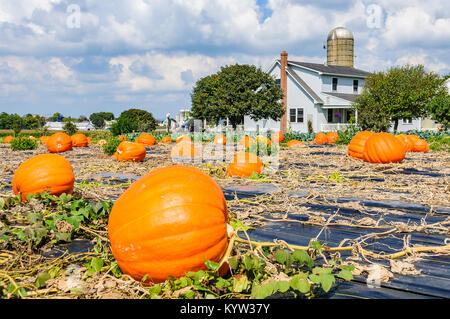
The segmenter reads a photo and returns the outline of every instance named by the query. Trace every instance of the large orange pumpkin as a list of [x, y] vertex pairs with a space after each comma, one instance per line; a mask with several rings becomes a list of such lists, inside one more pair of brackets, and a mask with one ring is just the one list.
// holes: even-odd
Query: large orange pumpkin
[[291, 140], [287, 143], [287, 147], [294, 148], [305, 147], [305, 145], [302, 141], [296, 140]]
[[88, 145], [88, 139], [86, 136], [86, 135], [79, 133], [80, 134], [76, 134], [72, 135], [72, 146], [75, 147], [87, 147]]
[[12, 187], [15, 194], [21, 193], [23, 200], [26, 200], [26, 196], [29, 194], [43, 193], [44, 191], [53, 195], [59, 195], [63, 193], [72, 194], [74, 183], [74, 176], [72, 167], [69, 161], [60, 155], [54, 154], [42, 154], [33, 157], [21, 164], [15, 173], [12, 182]]
[[255, 142], [255, 139], [249, 136], [245, 136], [241, 138], [239, 143], [240, 145], [244, 145], [244, 146], [246, 149], [249, 148], [250, 144]]
[[262, 162], [258, 156], [252, 153], [244, 152], [240, 152], [235, 155], [233, 161], [228, 167], [227, 171], [227, 175], [231, 177], [235, 176], [248, 177], [254, 172], [260, 174], [262, 170], [263, 166]]
[[59, 132], [61, 133], [56, 133], [51, 136], [50, 137], [47, 142], [47, 148], [49, 152], [56, 153], [72, 150], [72, 140], [70, 136], [64, 133]]
[[327, 142], [327, 137], [325, 133], [320, 132], [315, 135], [314, 143], [319, 144], [326, 144]]
[[227, 141], [226, 137], [224, 135], [220, 134], [218, 135], [216, 135], [214, 139], [214, 143], [216, 144], [225, 145]]
[[142, 133], [135, 141], [135, 143], [137, 143], [141, 144], [145, 146], [152, 146], [156, 144], [157, 142], [154, 136], [146, 133]]
[[404, 159], [406, 152], [406, 148], [405, 144], [398, 139], [392, 134], [383, 132], [374, 134], [368, 138], [365, 144], [363, 156], [364, 156], [364, 161], [371, 163], [395, 163], [400, 162]]
[[48, 141], [49, 137], [50, 136], [43, 136], [39, 138], [41, 139], [40, 140], [41, 144], [42, 144], [46, 145]]
[[271, 141], [274, 143], [282, 143], [284, 140], [284, 134], [281, 132], [276, 132], [271, 135]]
[[199, 154], [193, 143], [188, 141], [183, 141], [185, 142], [180, 142], [173, 147], [171, 151], [171, 157], [195, 157], [199, 156]]
[[143, 161], [146, 155], [146, 151], [145, 147], [141, 144], [127, 141], [122, 141], [119, 145], [114, 156], [121, 162], [128, 161], [136, 162], [140, 162]]
[[367, 140], [367, 139], [375, 133], [368, 131], [364, 131], [357, 133], [352, 139], [348, 146], [348, 155], [354, 158], [360, 159], [363, 160], [364, 158], [363, 154], [364, 152], [364, 147]]
[[181, 135], [183, 136], [179, 136], [176, 140], [176, 142], [177, 144], [184, 141], [191, 142], [191, 139], [189, 135]]
[[165, 136], [161, 139], [161, 143], [172, 143], [172, 139], [170, 137], [166, 136]]
[[328, 132], [326, 136], [327, 138], [327, 144], [332, 144], [336, 143], [339, 139], [340, 138], [337, 132]]
[[422, 139], [419, 138], [419, 139], [414, 140], [412, 148], [413, 153], [414, 152], [429, 152], [430, 150], [428, 142], [426, 140]]
[[404, 134], [401, 134], [396, 136], [396, 138], [397, 138], [405, 144], [408, 153], [413, 151], [413, 145], [412, 140], [408, 138], [408, 136]]
[[13, 136], [6, 136], [3, 141], [5, 143], [12, 143], [10, 142], [15, 139], [14, 138]]
[[184, 276], [186, 272], [204, 270], [206, 259], [217, 263], [222, 258], [228, 246], [227, 225], [229, 219], [225, 197], [219, 185], [210, 177], [196, 168], [175, 165], [154, 170], [137, 181], [126, 190], [115, 203], [109, 216], [108, 231], [112, 252], [123, 273], [127, 274], [140, 282], [147, 274], [146, 282], [158, 283], [167, 280], [172, 276], [176, 278]]

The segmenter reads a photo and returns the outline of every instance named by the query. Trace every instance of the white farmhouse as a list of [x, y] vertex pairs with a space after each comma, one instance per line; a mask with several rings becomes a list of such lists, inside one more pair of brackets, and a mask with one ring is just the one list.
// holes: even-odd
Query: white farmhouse
[[[276, 59], [271, 65], [267, 72], [277, 80], [284, 93], [283, 105], [285, 109], [285, 114], [279, 122], [270, 119], [255, 121], [248, 116], [244, 117], [244, 130], [249, 131], [294, 131], [304, 133], [308, 133], [308, 121], [314, 132], [321, 132], [334, 131], [345, 128], [353, 116], [357, 121], [357, 116], [352, 109], [351, 103], [362, 90], [366, 78], [371, 73], [354, 67], [354, 38], [351, 31], [342, 27], [334, 28], [329, 34], [327, 41], [327, 64], [320, 64], [288, 60], [288, 55], [284, 50], [281, 54], [280, 59]], [[400, 131], [405, 130], [420, 129], [421, 119], [400, 121], [399, 126]]]

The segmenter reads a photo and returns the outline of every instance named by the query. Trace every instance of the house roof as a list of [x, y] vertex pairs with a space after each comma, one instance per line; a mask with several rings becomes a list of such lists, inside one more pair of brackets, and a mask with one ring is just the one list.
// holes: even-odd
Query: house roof
[[339, 66], [334, 66], [321, 64], [304, 62], [288, 61], [288, 65], [290, 64], [296, 66], [306, 68], [320, 73], [334, 75], [351, 76], [358, 77], [362, 77], [364, 78], [370, 75], [372, 73], [351, 67]]
[[330, 95], [335, 97], [343, 99], [348, 101], [353, 102], [358, 95], [356, 94], [339, 93], [325, 92], [321, 92], [324, 94]]
[[309, 87], [306, 83], [294, 70], [289, 67], [286, 67], [286, 69], [287, 73], [291, 75], [304, 90], [314, 99], [315, 103], [319, 103], [323, 104], [324, 103], [322, 99]]

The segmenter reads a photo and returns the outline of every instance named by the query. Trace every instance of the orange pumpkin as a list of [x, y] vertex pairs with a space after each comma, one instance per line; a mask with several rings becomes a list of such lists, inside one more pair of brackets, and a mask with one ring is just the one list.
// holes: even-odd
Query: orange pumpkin
[[166, 136], [165, 136], [161, 139], [161, 143], [172, 143], [172, 139], [170, 137]]
[[337, 132], [329, 132], [329, 134], [328, 132], [326, 136], [327, 138], [327, 144], [332, 144], [336, 143], [339, 139], [339, 136]]
[[43, 193], [44, 191], [53, 195], [59, 195], [63, 193], [72, 194], [74, 183], [74, 176], [72, 167], [69, 161], [60, 155], [52, 154], [42, 154], [33, 157], [21, 164], [15, 173], [12, 182], [12, 187], [15, 194], [21, 193], [22, 199], [26, 201], [26, 196], [29, 194]]
[[71, 137], [72, 139], [72, 146], [75, 147], [87, 147], [88, 145], [88, 139], [84, 134], [78, 133], [80, 134], [75, 134]]
[[137, 143], [141, 144], [145, 146], [152, 146], [156, 144], [157, 142], [154, 136], [146, 133], [142, 133], [135, 141], [135, 143]]
[[250, 144], [255, 142], [255, 139], [251, 137], [247, 136], [245, 136], [241, 138], [239, 143], [240, 145], [244, 145], [244, 146], [246, 149], [249, 148]]
[[14, 140], [14, 137], [12, 136], [7, 136], [5, 137], [3, 142], [6, 143], [11, 143], [12, 140]]
[[121, 135], [117, 137], [119, 138], [118, 139], [121, 141], [127, 141], [127, 137], [125, 135]]
[[106, 144], [108, 144], [108, 142], [104, 139], [100, 139], [97, 143], [98, 145], [102, 146]]
[[287, 147], [294, 148], [305, 147], [305, 145], [302, 141], [296, 140], [291, 140], [287, 143]]
[[260, 135], [259, 134], [256, 138], [256, 142], [260, 145], [266, 145], [270, 146], [272, 144], [271, 141], [271, 140], [264, 136]]
[[93, 142], [92, 137], [87, 137], [88, 144], [92, 144]]
[[189, 135], [183, 135], [179, 137], [176, 140], [176, 142], [177, 144], [184, 141], [191, 142], [191, 139]]
[[415, 140], [412, 148], [412, 152], [429, 152], [430, 150], [428, 142], [426, 140], [422, 139], [418, 138], [420, 139]]
[[231, 177], [235, 176], [248, 177], [254, 172], [260, 174], [262, 170], [263, 166], [261, 161], [258, 156], [252, 153], [244, 152], [240, 152], [235, 155], [233, 161], [228, 167], [227, 172], [227, 176]]
[[64, 152], [67, 151], [72, 150], [72, 140], [70, 136], [64, 133], [60, 132], [61, 133], [56, 133], [49, 137], [49, 138], [46, 145], [49, 152], [54, 153]]
[[218, 135], [216, 135], [214, 139], [214, 143], [216, 144], [225, 145], [227, 141], [226, 137], [224, 135], [220, 134]]
[[49, 137], [50, 136], [43, 136], [40, 138], [40, 142], [45, 145], [47, 144]]
[[145, 147], [141, 144], [127, 141], [123, 141], [118, 146], [116, 151], [115, 156], [120, 162], [129, 161], [135, 162], [139, 162], [143, 161], [146, 155], [146, 151]]
[[365, 144], [363, 156], [364, 156], [364, 161], [371, 163], [396, 163], [400, 162], [404, 159], [406, 152], [406, 147], [404, 143], [403, 143], [392, 134], [383, 132], [374, 134], [368, 138]]
[[222, 191], [218, 184], [209, 176], [196, 168], [174, 165], [155, 170], [144, 176], [129, 187], [115, 203], [109, 216], [108, 231], [112, 252], [123, 273], [127, 274], [139, 282], [147, 275], [145, 283], [159, 283], [168, 279], [172, 276], [176, 278], [183, 276], [190, 271], [206, 270], [205, 260], [219, 262], [228, 247], [227, 225], [229, 219], [226, 201]]
[[271, 141], [275, 143], [282, 143], [284, 140], [284, 134], [281, 132], [276, 132], [271, 135]]
[[173, 147], [171, 151], [171, 157], [195, 157], [199, 156], [199, 154], [193, 143], [188, 141], [183, 141], [185, 142], [180, 142]]
[[314, 142], [317, 144], [326, 144], [327, 142], [327, 135], [325, 133], [319, 132], [321, 133], [317, 133], [315, 136]]
[[364, 147], [367, 140], [367, 139], [375, 133], [368, 131], [364, 131], [357, 133], [352, 139], [348, 146], [348, 155], [354, 158], [360, 159], [363, 160], [364, 158], [363, 154], [364, 152]]
[[405, 144], [408, 153], [413, 151], [413, 144], [412, 140], [408, 138], [408, 136], [404, 134], [401, 134], [396, 136], [396, 138], [397, 138]]

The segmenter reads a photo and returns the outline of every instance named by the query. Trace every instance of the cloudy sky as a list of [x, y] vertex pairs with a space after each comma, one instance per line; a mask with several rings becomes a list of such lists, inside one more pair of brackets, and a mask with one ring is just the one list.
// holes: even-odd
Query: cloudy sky
[[98, 111], [110, 111], [118, 115], [124, 110], [131, 107], [143, 108], [153, 113], [156, 118], [163, 119], [168, 112], [174, 115], [180, 109], [189, 108], [191, 88], [199, 78], [216, 72], [223, 66], [236, 63], [253, 64], [266, 70], [281, 51], [286, 50], [292, 60], [322, 63], [327, 59], [323, 48], [328, 32], [336, 26], [345, 26], [353, 31], [355, 38], [355, 67], [369, 71], [384, 70], [393, 65], [424, 64], [427, 69], [443, 74], [450, 73], [450, 6], [447, 0], [418, 1], [414, 0], [319, 0], [313, 1], [291, 0], [14, 0], [0, 0], [0, 112], [49, 115], [59, 111], [67, 116], [89, 115]]

